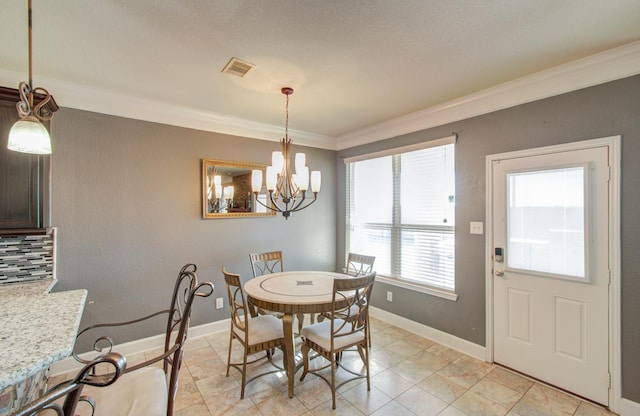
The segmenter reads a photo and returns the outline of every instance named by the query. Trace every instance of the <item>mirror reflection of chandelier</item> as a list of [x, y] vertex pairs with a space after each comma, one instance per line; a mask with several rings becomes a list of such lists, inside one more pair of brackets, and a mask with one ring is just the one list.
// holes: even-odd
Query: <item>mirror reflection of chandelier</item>
[[[286, 115], [285, 136], [281, 141], [282, 150], [272, 152], [272, 165], [267, 167], [265, 181], [269, 196], [270, 204], [265, 204], [258, 199], [258, 194], [262, 187], [262, 170], [252, 170], [252, 190], [256, 197], [256, 202], [273, 211], [280, 212], [287, 219], [294, 212], [299, 211], [309, 206], [316, 201], [321, 184], [321, 171], [310, 171], [306, 164], [306, 158], [304, 153], [296, 153], [294, 163], [295, 173], [291, 170], [290, 159], [290, 146], [292, 141], [288, 135], [288, 125], [289, 117], [288, 113], [289, 97], [293, 93], [293, 89], [289, 87], [284, 87], [280, 90], [286, 97]], [[306, 194], [309, 186], [310, 181], [314, 199], [308, 199]]]
[[207, 195], [209, 202], [209, 211], [215, 213], [220, 213], [233, 207], [234, 189], [234, 185], [222, 186], [221, 175], [213, 175], [213, 183], [209, 185], [208, 195]]

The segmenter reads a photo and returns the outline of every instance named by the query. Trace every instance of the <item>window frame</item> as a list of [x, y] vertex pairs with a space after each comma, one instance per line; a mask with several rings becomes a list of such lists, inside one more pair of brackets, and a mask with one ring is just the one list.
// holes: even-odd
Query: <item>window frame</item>
[[[345, 232], [344, 236], [345, 246], [345, 256], [348, 255], [350, 242], [349, 223], [349, 207], [351, 203], [351, 190], [350, 175], [349, 171], [352, 167], [352, 163], [389, 156], [399, 155], [404, 153], [457, 143], [457, 135], [453, 135], [442, 138], [414, 144], [356, 156], [344, 158], [344, 162], [346, 167], [345, 173]], [[452, 290], [419, 282], [413, 280], [377, 274], [376, 280], [380, 282], [414, 291], [431, 295], [454, 301], [458, 300], [458, 295], [455, 291], [455, 259], [454, 262], [454, 289]], [[398, 180], [397, 176], [397, 172], [394, 166], [393, 181]], [[455, 242], [455, 224], [452, 230]]]

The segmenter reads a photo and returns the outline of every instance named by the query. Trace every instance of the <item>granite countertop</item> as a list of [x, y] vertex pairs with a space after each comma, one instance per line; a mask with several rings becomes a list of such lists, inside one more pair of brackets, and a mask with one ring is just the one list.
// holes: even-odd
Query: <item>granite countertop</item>
[[0, 391], [6, 387], [15, 384], [39, 371], [47, 368], [53, 363], [71, 355], [88, 292], [84, 289], [51, 293], [47, 293], [55, 282], [50, 278], [42, 281], [0, 285]]
[[48, 294], [58, 280], [48, 278], [46, 279], [36, 280], [21, 282], [8, 283], [0, 284], [0, 299], [4, 299], [8, 296], [18, 296], [41, 295]]

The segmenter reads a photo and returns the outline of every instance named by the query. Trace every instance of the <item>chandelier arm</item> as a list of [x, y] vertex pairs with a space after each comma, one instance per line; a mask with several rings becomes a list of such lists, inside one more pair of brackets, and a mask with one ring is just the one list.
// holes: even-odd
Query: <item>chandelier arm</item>
[[302, 202], [302, 201], [293, 209], [289, 212], [295, 212], [305, 209], [314, 203], [317, 199], [317, 193], [314, 193], [314, 199], [309, 202], [305, 205], [301, 207], [300, 206]]
[[287, 220], [293, 210], [293, 206], [291, 209], [289, 206], [292, 202], [295, 203], [295, 198], [291, 197], [287, 198], [282, 198], [282, 204], [285, 206], [279, 206], [277, 202], [277, 197], [275, 200], [272, 195], [271, 199], [273, 207], [269, 207], [271, 210], [282, 213]]
[[[268, 209], [272, 211], [278, 212], [282, 212], [275, 208], [272, 208], [274, 207], [263, 203], [257, 198], [258, 192], [254, 192], [255, 197], [256, 195], [255, 201], [259, 204]], [[273, 202], [272, 191], [270, 191], [271, 199], [272, 203], [275, 207], [275, 205]]]
[[302, 191], [302, 196], [295, 204], [295, 200], [294, 198], [294, 203], [291, 209], [292, 212], [299, 211], [297, 210], [301, 209], [303, 208], [299, 208], [304, 202], [306, 198], [306, 192], [304, 191]]

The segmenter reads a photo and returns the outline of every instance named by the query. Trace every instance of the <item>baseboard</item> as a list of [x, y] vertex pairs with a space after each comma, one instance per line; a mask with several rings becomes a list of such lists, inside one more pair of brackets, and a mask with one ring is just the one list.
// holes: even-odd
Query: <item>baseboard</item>
[[620, 416], [640, 416], [640, 403], [635, 402], [624, 398], [620, 399]]
[[416, 334], [430, 339], [448, 347], [459, 351], [479, 359], [485, 362], [485, 347], [430, 327], [372, 306], [370, 306], [370, 315], [373, 317], [389, 323]]
[[[371, 316], [399, 327], [408, 331], [425, 337], [451, 348], [485, 361], [485, 347], [479, 345], [444, 332], [374, 307], [370, 307]], [[164, 335], [158, 335], [113, 346], [113, 350], [125, 355], [129, 355], [143, 352], [164, 346]], [[190, 327], [189, 338], [196, 338], [210, 335], [228, 329], [230, 324], [228, 319], [218, 321], [197, 326]], [[82, 366], [71, 357], [52, 364], [49, 374], [53, 376], [79, 370]], [[96, 356], [96, 351], [79, 355], [86, 359]]]
[[[485, 347], [411, 320], [371, 306], [370, 311], [371, 316], [416, 334], [430, 339], [448, 347], [485, 361]], [[164, 335], [158, 335], [114, 346], [113, 350], [125, 355], [140, 353], [163, 346]], [[228, 319], [196, 326], [190, 328], [190, 338], [193, 339], [211, 335], [228, 329], [230, 324]], [[75, 361], [71, 356], [52, 365], [50, 369], [50, 376], [65, 374], [69, 372], [76, 372], [81, 368], [81, 364]], [[620, 416], [640, 416], [640, 404], [622, 397], [619, 402], [620, 408]], [[97, 352], [90, 352], [79, 355], [86, 360], [98, 354]]]
[[[141, 339], [113, 346], [113, 350], [125, 356], [143, 352], [158, 348], [162, 348], [164, 344], [164, 334]], [[230, 326], [230, 319], [226, 319], [189, 328], [189, 339], [193, 339], [213, 334], [224, 330], [228, 330]], [[71, 357], [69, 357], [53, 364], [50, 369], [50, 376], [54, 376], [79, 371], [82, 365]], [[100, 353], [97, 352], [88, 352], [79, 355], [84, 359], [91, 359]]]

